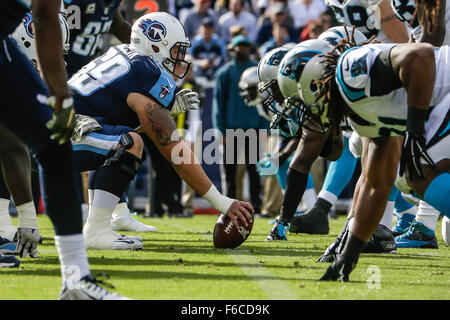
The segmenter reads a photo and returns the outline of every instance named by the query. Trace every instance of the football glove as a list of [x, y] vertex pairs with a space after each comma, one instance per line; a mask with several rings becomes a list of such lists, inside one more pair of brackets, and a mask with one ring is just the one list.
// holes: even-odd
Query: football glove
[[270, 128], [274, 129], [278, 129], [280, 131], [280, 135], [287, 137], [295, 137], [299, 133], [300, 127], [299, 122], [292, 116], [285, 113], [279, 113], [275, 115], [274, 115], [271, 122], [270, 127]]
[[39, 254], [37, 250], [37, 246], [39, 242], [41, 237], [38, 229], [26, 228], [18, 228], [17, 230], [18, 242], [16, 250], [16, 254], [18, 254], [21, 258], [25, 258], [29, 256], [32, 258], [39, 258]]
[[170, 112], [171, 116], [175, 116], [184, 112], [191, 110], [197, 110], [200, 102], [198, 97], [198, 93], [195, 92], [189, 89], [183, 89], [178, 92], [175, 97], [175, 101]]
[[425, 138], [423, 135], [415, 135], [409, 132], [407, 132], [404, 140], [400, 162], [400, 168], [399, 175], [403, 177], [406, 167], [408, 170], [412, 180], [416, 175], [420, 178], [425, 178], [425, 174], [423, 170], [421, 162], [421, 158], [424, 158], [427, 163], [432, 167], [436, 166], [433, 160], [429, 156], [426, 151], [426, 147]]
[[337, 259], [328, 267], [324, 275], [320, 279], [320, 281], [336, 281], [339, 277], [342, 282], [347, 282], [349, 279], [349, 275], [354, 268], [356, 267], [357, 261], [347, 256], [343, 255], [339, 255]]
[[[75, 111], [73, 107], [73, 100], [71, 97], [64, 99], [60, 112], [53, 112], [52, 119], [48, 121], [46, 125], [48, 129], [52, 130], [54, 133], [49, 137], [53, 140], [57, 140], [59, 144], [63, 144], [69, 141], [75, 126]], [[53, 108], [54, 108], [56, 99], [53, 95], [47, 99], [47, 104]]]
[[256, 165], [256, 170], [259, 174], [261, 176], [272, 175], [277, 173], [279, 166], [275, 159], [274, 158], [271, 154], [266, 154], [263, 158], [258, 161]]

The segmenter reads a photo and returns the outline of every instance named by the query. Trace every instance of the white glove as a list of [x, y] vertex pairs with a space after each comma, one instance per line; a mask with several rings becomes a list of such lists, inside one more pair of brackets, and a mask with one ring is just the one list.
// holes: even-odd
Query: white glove
[[18, 238], [18, 242], [16, 250], [16, 254], [19, 254], [21, 258], [29, 257], [28, 255], [32, 258], [39, 258], [39, 254], [37, 250], [37, 246], [39, 242], [40, 238], [40, 234], [38, 229], [26, 228], [18, 228], [17, 231]]
[[198, 97], [198, 93], [191, 91], [193, 90], [187, 89], [183, 89], [178, 92], [175, 97], [175, 101], [171, 110], [170, 113], [173, 117], [184, 112], [191, 110], [196, 110], [198, 109], [198, 105], [200, 102]]

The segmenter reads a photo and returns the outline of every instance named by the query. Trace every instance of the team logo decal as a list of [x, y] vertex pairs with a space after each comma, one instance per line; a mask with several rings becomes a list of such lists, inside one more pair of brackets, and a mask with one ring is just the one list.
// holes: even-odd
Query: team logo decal
[[161, 85], [161, 91], [159, 95], [160, 99], [163, 99], [166, 95], [171, 93], [171, 91], [170, 91], [168, 86]]
[[25, 30], [29, 37], [34, 38], [34, 35], [32, 23], [32, 17], [31, 13], [26, 13], [25, 17], [23, 18], [23, 22]]
[[311, 58], [320, 53], [319, 51], [303, 51], [298, 53], [293, 57], [292, 62], [286, 64], [281, 66], [280, 71], [281, 74], [297, 81], [298, 82], [305, 67], [307, 63]]
[[366, 62], [367, 58], [367, 53], [366, 55], [354, 61], [351, 67], [351, 75], [352, 77], [356, 77], [360, 75], [367, 74], [367, 66]]
[[159, 42], [160, 41], [165, 37], [167, 33], [166, 28], [162, 23], [148, 19], [144, 19], [146, 20], [141, 21], [139, 25], [139, 26], [143, 31], [144, 34], [151, 40], [155, 42]]
[[267, 64], [269, 65], [278, 66], [285, 55], [286, 55], [287, 51], [281, 51], [272, 55], [268, 60]]

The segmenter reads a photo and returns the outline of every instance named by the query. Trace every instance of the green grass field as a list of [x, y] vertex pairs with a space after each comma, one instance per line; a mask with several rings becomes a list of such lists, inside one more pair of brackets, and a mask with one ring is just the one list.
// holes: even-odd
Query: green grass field
[[[271, 227], [266, 219], [257, 219], [251, 235], [243, 245], [234, 250], [214, 249], [212, 245], [212, 232], [217, 216], [197, 216], [191, 219], [142, 219], [145, 223], [157, 226], [160, 232], [138, 234], [144, 237], [144, 249], [140, 251], [108, 251], [92, 250], [88, 251], [92, 274], [107, 272], [111, 277], [108, 281], [116, 287], [115, 291], [135, 299], [181, 300], [212, 299], [216, 300], [303, 299], [449, 299], [448, 290], [450, 283], [450, 248], [446, 247], [441, 236], [441, 221], [436, 231], [440, 249], [399, 249], [397, 255], [379, 254], [363, 254], [348, 283], [317, 281], [329, 265], [316, 263], [317, 259], [335, 238], [344, 224], [344, 217], [331, 221], [331, 230], [329, 235], [290, 234], [288, 242], [263, 242]], [[44, 242], [39, 248], [41, 259], [22, 259], [20, 268], [0, 268], [0, 300], [11, 299], [57, 299], [61, 282], [58, 256], [54, 244], [52, 226], [47, 216], [39, 216], [39, 222]]]

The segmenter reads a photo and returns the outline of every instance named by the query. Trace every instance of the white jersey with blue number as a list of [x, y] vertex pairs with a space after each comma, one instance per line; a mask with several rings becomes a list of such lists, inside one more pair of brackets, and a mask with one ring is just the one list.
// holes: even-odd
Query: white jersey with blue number
[[[336, 81], [340, 92], [346, 103], [355, 114], [350, 117], [352, 127], [363, 137], [395, 136], [403, 135], [406, 130], [407, 110], [407, 94], [405, 88], [400, 88], [382, 96], [371, 96], [371, 86], [370, 71], [377, 57], [384, 51], [392, 48], [396, 44], [370, 44], [360, 47], [355, 47], [345, 52], [338, 61], [336, 73]], [[450, 104], [444, 102], [449, 100], [450, 96], [450, 50], [448, 45], [435, 50], [436, 64], [436, 79], [430, 107], [431, 111], [429, 119], [425, 126], [436, 128], [447, 118]]]
[[388, 38], [380, 27], [380, 22], [378, 18], [379, 12], [378, 4], [382, 1], [380, 0], [325, 0], [326, 5], [333, 9], [337, 20], [341, 23], [351, 27], [355, 27], [360, 31], [368, 38], [369, 38], [375, 35], [376, 39], [384, 43], [390, 42]]

